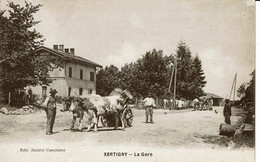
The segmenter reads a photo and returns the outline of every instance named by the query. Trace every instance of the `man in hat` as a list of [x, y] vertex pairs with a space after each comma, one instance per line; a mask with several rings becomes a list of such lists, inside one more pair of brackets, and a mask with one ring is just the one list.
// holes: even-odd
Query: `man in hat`
[[155, 123], [153, 121], [153, 107], [157, 106], [155, 105], [155, 101], [151, 96], [151, 92], [150, 94], [149, 92], [148, 97], [146, 97], [143, 101], [145, 108], [146, 118], [146, 122], [145, 122], [147, 125], [148, 121], [148, 117], [150, 114], [150, 122], [151, 124]]
[[46, 98], [47, 108], [46, 110], [47, 120], [46, 135], [50, 135], [53, 134], [53, 126], [55, 121], [56, 113], [56, 93], [57, 93], [56, 89], [50, 89], [50, 96]]
[[209, 110], [212, 110], [213, 109], [213, 105], [214, 101], [213, 103], [213, 97], [210, 97], [209, 100], [208, 104], [209, 102]]
[[230, 104], [228, 99], [225, 99], [225, 105], [223, 111], [223, 115], [225, 118], [225, 123], [227, 124], [231, 124], [230, 115], [231, 117], [231, 104]]

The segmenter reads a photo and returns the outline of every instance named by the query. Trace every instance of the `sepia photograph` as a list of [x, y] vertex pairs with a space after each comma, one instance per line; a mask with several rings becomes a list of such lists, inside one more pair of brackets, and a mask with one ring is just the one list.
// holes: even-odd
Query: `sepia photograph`
[[0, 151], [0, 162], [34, 161], [41, 162], [115, 161], [184, 162], [224, 162], [228, 161], [245, 162], [256, 162], [255, 122], [256, 92], [255, 86], [256, 68], [256, 1], [250, 0], [141, 0], [0, 0]]

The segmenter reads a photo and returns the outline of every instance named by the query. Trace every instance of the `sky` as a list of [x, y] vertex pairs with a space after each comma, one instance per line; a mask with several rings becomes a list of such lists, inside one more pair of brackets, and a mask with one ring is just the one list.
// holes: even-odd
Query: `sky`
[[[222, 97], [229, 97], [235, 73], [237, 73], [237, 78], [236, 89], [243, 83], [248, 83], [251, 78], [249, 74], [255, 69], [255, 2], [252, 0], [185, 0], [113, 0], [54, 0], [32, 0], [33, 4], [42, 4], [40, 11], [35, 15], [35, 19], [41, 21], [35, 28], [46, 38], [44, 46], [52, 48], [54, 44], [64, 44], [65, 48], [75, 48], [75, 54], [100, 64], [104, 67], [112, 64], [120, 67], [127, 63], [134, 62], [148, 51], [154, 49], [163, 50], [164, 55], [175, 54], [179, 42], [184, 41], [189, 47], [194, 57], [197, 53], [201, 60], [207, 83], [204, 91], [216, 94]], [[1, 8], [5, 9], [7, 1], [1, 0]], [[24, 0], [14, 0], [15, 3], [23, 4]]]

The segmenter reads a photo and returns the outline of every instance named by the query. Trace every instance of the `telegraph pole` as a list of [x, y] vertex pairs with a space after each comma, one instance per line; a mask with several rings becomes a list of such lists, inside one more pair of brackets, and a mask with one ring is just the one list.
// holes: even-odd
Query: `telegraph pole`
[[232, 92], [233, 90], [233, 102], [234, 104], [235, 96], [236, 84], [237, 74], [236, 72], [232, 85], [230, 94], [229, 99], [230, 100], [231, 100]]
[[176, 87], [177, 89], [176, 85], [177, 73], [177, 59], [178, 58], [174, 59], [174, 63], [175, 69], [174, 67], [175, 71], [174, 69], [175, 73], [174, 78], [174, 94], [173, 99], [174, 105], [174, 109], [176, 109], [176, 101], [175, 103], [176, 97]]
[[174, 65], [172, 70], [171, 79], [170, 77], [170, 82], [168, 90], [168, 92], [171, 92], [171, 87], [174, 73], [175, 67], [175, 65]]
[[[171, 94], [171, 90], [172, 82], [174, 74], [175, 68], [175, 64], [173, 64], [171, 76], [168, 90], [169, 94]], [[173, 106], [174, 105], [170, 104], [169, 110], [172, 110]], [[171, 95], [170, 99], [172, 97]], [[171, 64], [172, 64], [172, 63], [171, 62]], [[170, 101], [170, 103], [171, 103], [171, 102]]]
[[174, 75], [174, 87], [173, 102], [173, 108], [171, 105], [170, 109], [171, 111], [174, 107], [175, 110], [176, 106], [176, 101], [175, 103], [176, 97], [176, 87], [177, 73], [177, 58], [175, 58], [174, 61], [174, 63], [171, 76], [170, 82], [168, 90], [169, 94], [171, 92], [171, 88], [173, 77]]
[[235, 97], [236, 87], [237, 73], [235, 74], [234, 83], [234, 87], [233, 100], [233, 105], [235, 101]]

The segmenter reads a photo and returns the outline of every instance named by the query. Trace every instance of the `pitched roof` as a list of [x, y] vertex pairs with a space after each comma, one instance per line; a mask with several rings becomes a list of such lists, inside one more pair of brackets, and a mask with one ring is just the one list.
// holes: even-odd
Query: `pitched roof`
[[45, 47], [46, 46], [42, 46], [37, 49], [35, 50], [37, 51], [44, 50], [54, 54], [65, 58], [70, 59], [77, 61], [78, 61], [84, 64], [88, 64], [93, 65], [93, 66], [102, 68], [102, 65], [98, 64], [94, 62], [79, 56], [74, 55], [67, 53], [59, 51], [49, 48]]
[[215, 98], [224, 98], [222, 97], [221, 97], [215, 94], [211, 93], [204, 92], [208, 95], [206, 96], [209, 96]]

